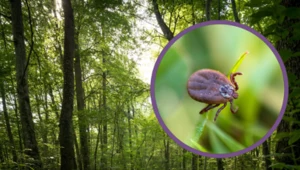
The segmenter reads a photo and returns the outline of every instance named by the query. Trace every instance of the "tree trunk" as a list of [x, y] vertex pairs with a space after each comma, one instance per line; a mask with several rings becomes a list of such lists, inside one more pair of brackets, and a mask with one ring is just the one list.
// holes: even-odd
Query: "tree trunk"
[[207, 0], [206, 3], [206, 19], [207, 21], [211, 20], [211, 9], [210, 11], [211, 5], [211, 0]]
[[101, 131], [100, 126], [99, 124], [97, 130], [98, 128], [98, 132], [96, 142], [94, 154], [94, 170], [97, 170], [97, 157], [99, 142], [101, 132], [100, 134]]
[[[102, 79], [102, 83], [103, 93], [102, 91], [103, 99], [103, 112], [102, 119], [103, 127], [102, 140], [103, 138], [101, 145], [102, 152], [101, 161], [101, 169], [105, 170], [108, 169], [107, 162], [107, 128], [107, 124], [108, 118], [107, 120], [106, 98], [106, 80], [107, 74], [105, 70], [102, 75], [103, 81]], [[106, 60], [104, 54], [102, 60], [104, 66], [106, 64]]]
[[270, 154], [269, 147], [267, 141], [264, 141], [262, 146], [263, 152], [265, 163], [265, 169], [268, 170], [272, 170], [271, 166], [270, 168], [271, 163]]
[[[85, 119], [87, 118], [83, 113], [85, 107], [84, 98], [84, 91], [82, 83], [82, 77], [81, 64], [79, 52], [79, 33], [77, 33], [76, 37], [75, 50], [76, 48], [75, 59], [75, 69], [76, 89], [76, 95], [77, 103], [78, 115], [79, 133], [80, 141], [81, 153], [83, 160], [83, 169], [85, 170], [89, 170], [90, 168], [90, 163], [89, 150], [87, 137], [88, 123], [89, 122]], [[79, 31], [78, 29], [77, 32]]]
[[204, 166], [203, 170], [206, 170], [207, 168], [207, 157], [204, 157]]
[[76, 168], [74, 148], [73, 127], [72, 120], [73, 110], [74, 88], [73, 62], [74, 55], [75, 51], [74, 32], [74, 22], [73, 11], [70, 0], [63, 0], [62, 2], [65, 19], [64, 21], [65, 25], [64, 26], [64, 47], [63, 70], [64, 79], [63, 92], [63, 97], [61, 113], [60, 118], [60, 127], [59, 125], [60, 130], [59, 137], [60, 143], [61, 149], [60, 147], [61, 161], [61, 170], [72, 170]]
[[11, 147], [12, 154], [13, 158], [13, 161], [16, 162], [18, 161], [18, 159], [17, 155], [14, 141], [13, 136], [11, 129], [10, 121], [9, 118], [6, 105], [6, 99], [5, 95], [4, 82], [0, 82], [0, 89], [2, 100], [3, 111], [5, 120], [6, 128], [7, 133]]
[[221, 0], [218, 0], [218, 20], [220, 20], [221, 16], [220, 18], [221, 12]]
[[27, 80], [26, 57], [26, 53], [24, 41], [24, 32], [22, 16], [21, 1], [19, 0], [10, 0], [11, 6], [12, 25], [13, 35], [13, 39], [15, 48], [16, 62], [16, 68], [17, 90], [18, 98], [22, 128], [24, 145], [26, 149], [24, 153], [34, 159], [33, 165], [38, 169], [43, 167], [42, 166], [37, 143], [35, 135], [34, 126], [33, 122], [29, 96], [28, 84]]
[[77, 158], [78, 169], [81, 170], [83, 169], [82, 160], [82, 154], [81, 156], [80, 151], [77, 139], [75, 129], [73, 133], [74, 135], [74, 142], [75, 146], [74, 144], [75, 148], [75, 151]]
[[184, 149], [182, 149], [182, 169], [185, 170], [186, 170], [186, 156], [185, 155], [187, 151]]
[[169, 144], [169, 140], [167, 136], [166, 136], [164, 140], [164, 144], [165, 148], [164, 152], [165, 160], [165, 170], [169, 170], [170, 168], [170, 153], [169, 148], [170, 150]]
[[216, 159], [217, 161], [217, 169], [220, 170], [224, 170], [222, 158], [218, 158]]
[[129, 152], [130, 158], [130, 169], [133, 170], [134, 170], [134, 163], [133, 156], [132, 141], [132, 130], [130, 116], [130, 110], [128, 106], [127, 120], [128, 124], [128, 133], [129, 137], [128, 135], [129, 141], [129, 150], [130, 154]]
[[156, 0], [152, 0], [152, 2], [154, 13], [156, 17], [156, 19], [163, 33], [165, 38], [169, 41], [172, 39], [173, 39], [174, 35], [170, 29], [166, 24], [162, 17], [162, 16], [159, 10], [158, 5]]
[[235, 21], [236, 22], [240, 23], [239, 17], [238, 16], [238, 12], [237, 12], [235, 0], [231, 0], [232, 4], [232, 8]]
[[197, 170], [198, 168], [198, 164], [197, 166], [198, 162], [198, 155], [197, 155], [193, 153], [192, 154], [192, 170]]

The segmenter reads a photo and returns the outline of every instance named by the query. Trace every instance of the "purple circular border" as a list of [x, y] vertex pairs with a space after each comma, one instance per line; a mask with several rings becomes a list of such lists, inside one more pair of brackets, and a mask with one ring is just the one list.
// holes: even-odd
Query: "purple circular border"
[[[285, 67], [283, 62], [280, 56], [277, 51], [273, 46], [264, 36], [257, 32], [253, 29], [249, 27], [235, 22], [229, 21], [208, 21], [201, 23], [197, 24], [190, 27], [181, 32], [172, 39], [165, 47], [160, 54], [156, 62], [152, 73], [150, 90], [151, 92], [151, 99], [154, 111], [159, 122], [162, 127], [169, 136], [178, 144], [185, 149], [196, 154], [208, 157], [219, 158], [224, 158], [236, 156], [243, 154], [252, 150], [260, 145], [271, 136], [271, 135], [275, 130], [279, 124], [284, 114], [287, 105], [288, 95], [288, 79]], [[185, 144], [181, 141], [174, 135], [172, 133], [165, 124], [160, 115], [158, 109], [157, 104], [155, 98], [155, 83], [156, 73], [159, 65], [163, 57], [167, 51], [173, 44], [175, 42], [184, 35], [189, 32], [195, 29], [205, 26], [211, 25], [215, 25], [220, 24], [233, 26], [241, 28], [248, 31], [252, 33], [258, 37], [265, 42], [275, 55], [280, 65], [283, 74], [284, 84], [284, 97], [283, 104], [281, 109], [280, 114], [275, 123], [265, 136], [257, 142], [249, 147], [239, 151], [226, 154], [214, 154], [200, 151], [190, 147]]]

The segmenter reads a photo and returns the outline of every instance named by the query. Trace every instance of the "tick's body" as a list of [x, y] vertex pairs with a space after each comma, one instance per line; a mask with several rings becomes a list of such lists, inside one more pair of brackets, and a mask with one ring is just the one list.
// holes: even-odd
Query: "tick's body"
[[238, 86], [234, 79], [235, 75], [243, 75], [239, 72], [231, 74], [230, 80], [223, 74], [217, 71], [209, 69], [202, 69], [192, 74], [189, 79], [187, 85], [187, 89], [189, 94], [194, 100], [208, 104], [208, 106], [201, 110], [200, 113], [201, 114], [211, 109], [220, 105], [221, 104], [225, 104], [219, 108], [214, 119], [215, 120], [221, 110], [225, 108], [227, 102], [231, 102], [231, 112], [234, 113], [237, 111], [232, 108], [232, 103], [234, 99], [238, 98], [237, 89], [238, 91]]

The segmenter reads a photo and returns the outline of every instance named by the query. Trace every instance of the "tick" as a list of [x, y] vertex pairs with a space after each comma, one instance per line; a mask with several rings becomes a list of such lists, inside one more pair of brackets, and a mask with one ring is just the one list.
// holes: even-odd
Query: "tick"
[[236, 113], [239, 108], [233, 109], [233, 100], [238, 98], [238, 94], [237, 91], [239, 87], [235, 80], [235, 75], [242, 75], [242, 73], [238, 72], [230, 74], [230, 80], [223, 74], [218, 71], [213, 70], [209, 69], [203, 69], [197, 71], [191, 75], [188, 81], [187, 86], [187, 90], [190, 97], [197, 101], [209, 104], [199, 112], [202, 114], [213, 108], [217, 107], [221, 104], [223, 104], [217, 111], [214, 120], [215, 122], [219, 114], [226, 106], [228, 101], [230, 104], [230, 109], [232, 113]]

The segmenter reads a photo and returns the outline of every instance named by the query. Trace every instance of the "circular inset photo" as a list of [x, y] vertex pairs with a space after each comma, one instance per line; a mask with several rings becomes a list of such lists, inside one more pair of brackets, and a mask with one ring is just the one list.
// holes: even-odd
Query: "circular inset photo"
[[184, 148], [199, 155], [220, 158], [235, 156], [248, 152], [264, 142], [275, 130], [282, 118], [287, 104], [288, 84], [286, 70], [278, 53], [268, 40], [251, 28], [237, 23], [226, 21], [209, 21], [190, 27], [176, 36], [162, 51], [154, 67], [151, 83], [151, 98], [155, 113], [162, 127], [174, 141]]

